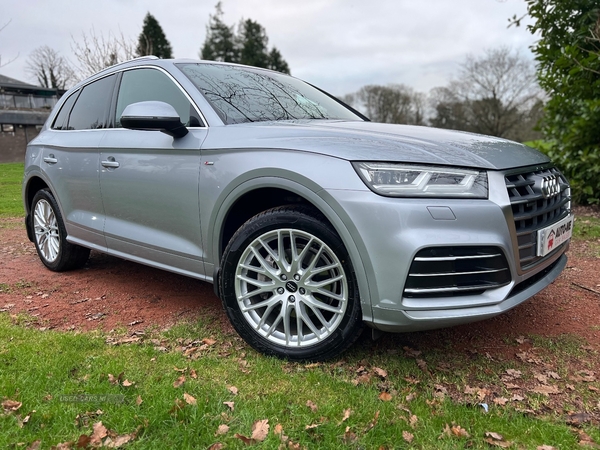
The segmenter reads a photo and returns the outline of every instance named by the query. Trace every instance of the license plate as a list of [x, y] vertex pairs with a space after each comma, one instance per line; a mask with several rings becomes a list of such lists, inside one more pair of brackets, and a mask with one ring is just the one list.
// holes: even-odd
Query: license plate
[[537, 241], [538, 242], [537, 255], [543, 257], [565, 242], [571, 237], [574, 223], [574, 217], [571, 213], [571, 215], [556, 223], [541, 230], [538, 230]]

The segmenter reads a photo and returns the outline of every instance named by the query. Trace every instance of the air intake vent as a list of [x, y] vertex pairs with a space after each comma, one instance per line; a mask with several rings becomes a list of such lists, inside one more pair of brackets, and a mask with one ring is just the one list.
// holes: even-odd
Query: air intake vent
[[404, 297], [434, 297], [464, 295], [477, 295], [488, 289], [504, 286], [511, 281], [511, 277], [506, 258], [502, 251], [497, 247], [485, 246], [487, 247], [434, 247], [421, 250], [415, 257], [411, 265], [410, 272], [405, 286]]

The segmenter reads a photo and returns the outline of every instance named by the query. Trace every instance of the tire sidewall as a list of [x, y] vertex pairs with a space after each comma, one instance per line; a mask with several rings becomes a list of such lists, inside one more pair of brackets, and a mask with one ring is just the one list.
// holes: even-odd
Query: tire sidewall
[[[53, 195], [48, 190], [44, 189], [37, 192], [34, 197], [31, 206], [31, 227], [34, 232], [34, 242], [39, 258], [45, 266], [54, 271], [58, 271], [62, 266], [65, 252], [66, 236], [67, 234], [59, 207]], [[37, 237], [35, 234], [35, 209], [40, 200], [46, 200], [52, 209], [56, 219], [58, 227], [59, 239], [59, 248], [57, 258], [53, 261], [49, 261], [45, 258], [40, 250]]]
[[[232, 324], [238, 333], [253, 347], [263, 353], [292, 360], [318, 360], [327, 359], [336, 355], [342, 351], [354, 341], [354, 336], [362, 324], [362, 317], [355, 273], [344, 245], [336, 233], [321, 220], [302, 212], [281, 208], [276, 209], [257, 215], [244, 224], [232, 238], [223, 255], [220, 280], [222, 301]], [[265, 233], [282, 228], [299, 230], [310, 233], [323, 241], [335, 254], [340, 261], [347, 281], [348, 295], [346, 310], [341, 322], [330, 336], [323, 341], [309, 347], [292, 348], [279, 345], [269, 341], [252, 329], [240, 310], [235, 291], [235, 276], [240, 259], [246, 249], [256, 238]]]

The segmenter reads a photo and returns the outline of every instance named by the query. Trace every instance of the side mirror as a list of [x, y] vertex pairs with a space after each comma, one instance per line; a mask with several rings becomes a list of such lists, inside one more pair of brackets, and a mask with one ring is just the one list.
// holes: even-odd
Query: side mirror
[[120, 117], [120, 121], [123, 127], [136, 130], [151, 130], [160, 131], [176, 138], [180, 138], [186, 135], [188, 131], [173, 106], [167, 103], [158, 101], [145, 101], [131, 104], [127, 106]]

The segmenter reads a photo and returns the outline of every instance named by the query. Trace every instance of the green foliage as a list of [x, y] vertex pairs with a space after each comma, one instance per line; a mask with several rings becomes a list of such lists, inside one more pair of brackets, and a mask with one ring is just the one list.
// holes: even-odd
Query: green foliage
[[545, 89], [550, 98], [546, 105], [542, 129], [549, 143], [546, 153], [557, 163], [572, 183], [574, 200], [579, 203], [592, 204], [600, 202], [600, 51], [600, 5], [597, 0], [527, 0], [529, 15], [536, 21], [528, 30], [541, 37], [532, 48], [538, 63], [538, 76], [541, 87]]
[[137, 52], [138, 56], [153, 55], [166, 59], [172, 58], [172, 48], [162, 28], [154, 16], [153, 16], [148, 12], [144, 19], [143, 27], [138, 39]]
[[0, 166], [0, 217], [9, 217], [24, 216], [24, 211], [21, 193], [21, 187], [24, 170], [24, 163], [2, 163]]
[[[41, 331], [13, 324], [7, 314], [0, 314], [1, 361], [0, 388], [4, 400], [21, 403], [17, 410], [0, 414], [0, 448], [25, 447], [40, 439], [42, 449], [92, 435], [93, 425], [101, 421], [106, 428], [122, 436], [133, 435], [126, 448], [164, 448], [167, 441], [169, 448], [207, 448], [218, 442], [227, 448], [248, 448], [237, 434], [250, 437], [253, 423], [268, 419], [270, 430], [256, 448], [440, 448], [490, 449], [485, 433], [494, 432], [504, 436], [503, 444], [513, 443], [511, 448], [535, 448], [541, 445], [552, 445], [558, 448], [578, 448], [577, 434], [565, 423], [561, 409], [543, 418], [536, 417], [533, 411], [521, 412], [509, 404], [501, 406], [488, 400], [489, 412], [485, 414], [476, 393], [464, 394], [465, 386], [487, 386], [487, 395], [511, 397], [502, 379], [508, 368], [521, 370], [524, 376], [517, 383], [526, 383], [540, 368], [504, 363], [447, 349], [433, 350], [419, 356], [429, 369], [423, 373], [414, 357], [380, 351], [367, 344], [353, 350], [342, 360], [310, 365], [289, 363], [260, 355], [242, 346], [238, 338], [224, 333], [212, 322], [174, 327], [168, 334], [153, 334], [149, 331], [138, 340], [110, 334]], [[589, 383], [574, 383], [576, 399], [593, 409], [596, 399], [586, 393]], [[529, 393], [527, 406], [540, 404], [540, 409], [547, 409], [548, 398]], [[586, 424], [581, 428], [596, 441], [600, 438], [598, 429]], [[192, 357], [186, 357], [181, 348], [196, 349]], [[204, 340], [207, 344], [193, 343], [189, 336]], [[560, 348], [545, 351], [565, 356]], [[228, 426], [220, 435], [216, 433], [221, 425]], [[569, 372], [556, 368], [565, 379]]]
[[237, 63], [274, 70], [284, 73], [290, 73], [289, 67], [279, 51], [275, 47], [268, 51], [268, 39], [265, 28], [257, 22], [250, 19], [242, 20], [238, 26], [238, 31], [236, 35], [233, 26], [229, 26], [224, 23], [221, 2], [216, 5], [216, 13], [210, 16], [206, 38], [200, 52], [201, 59]]

